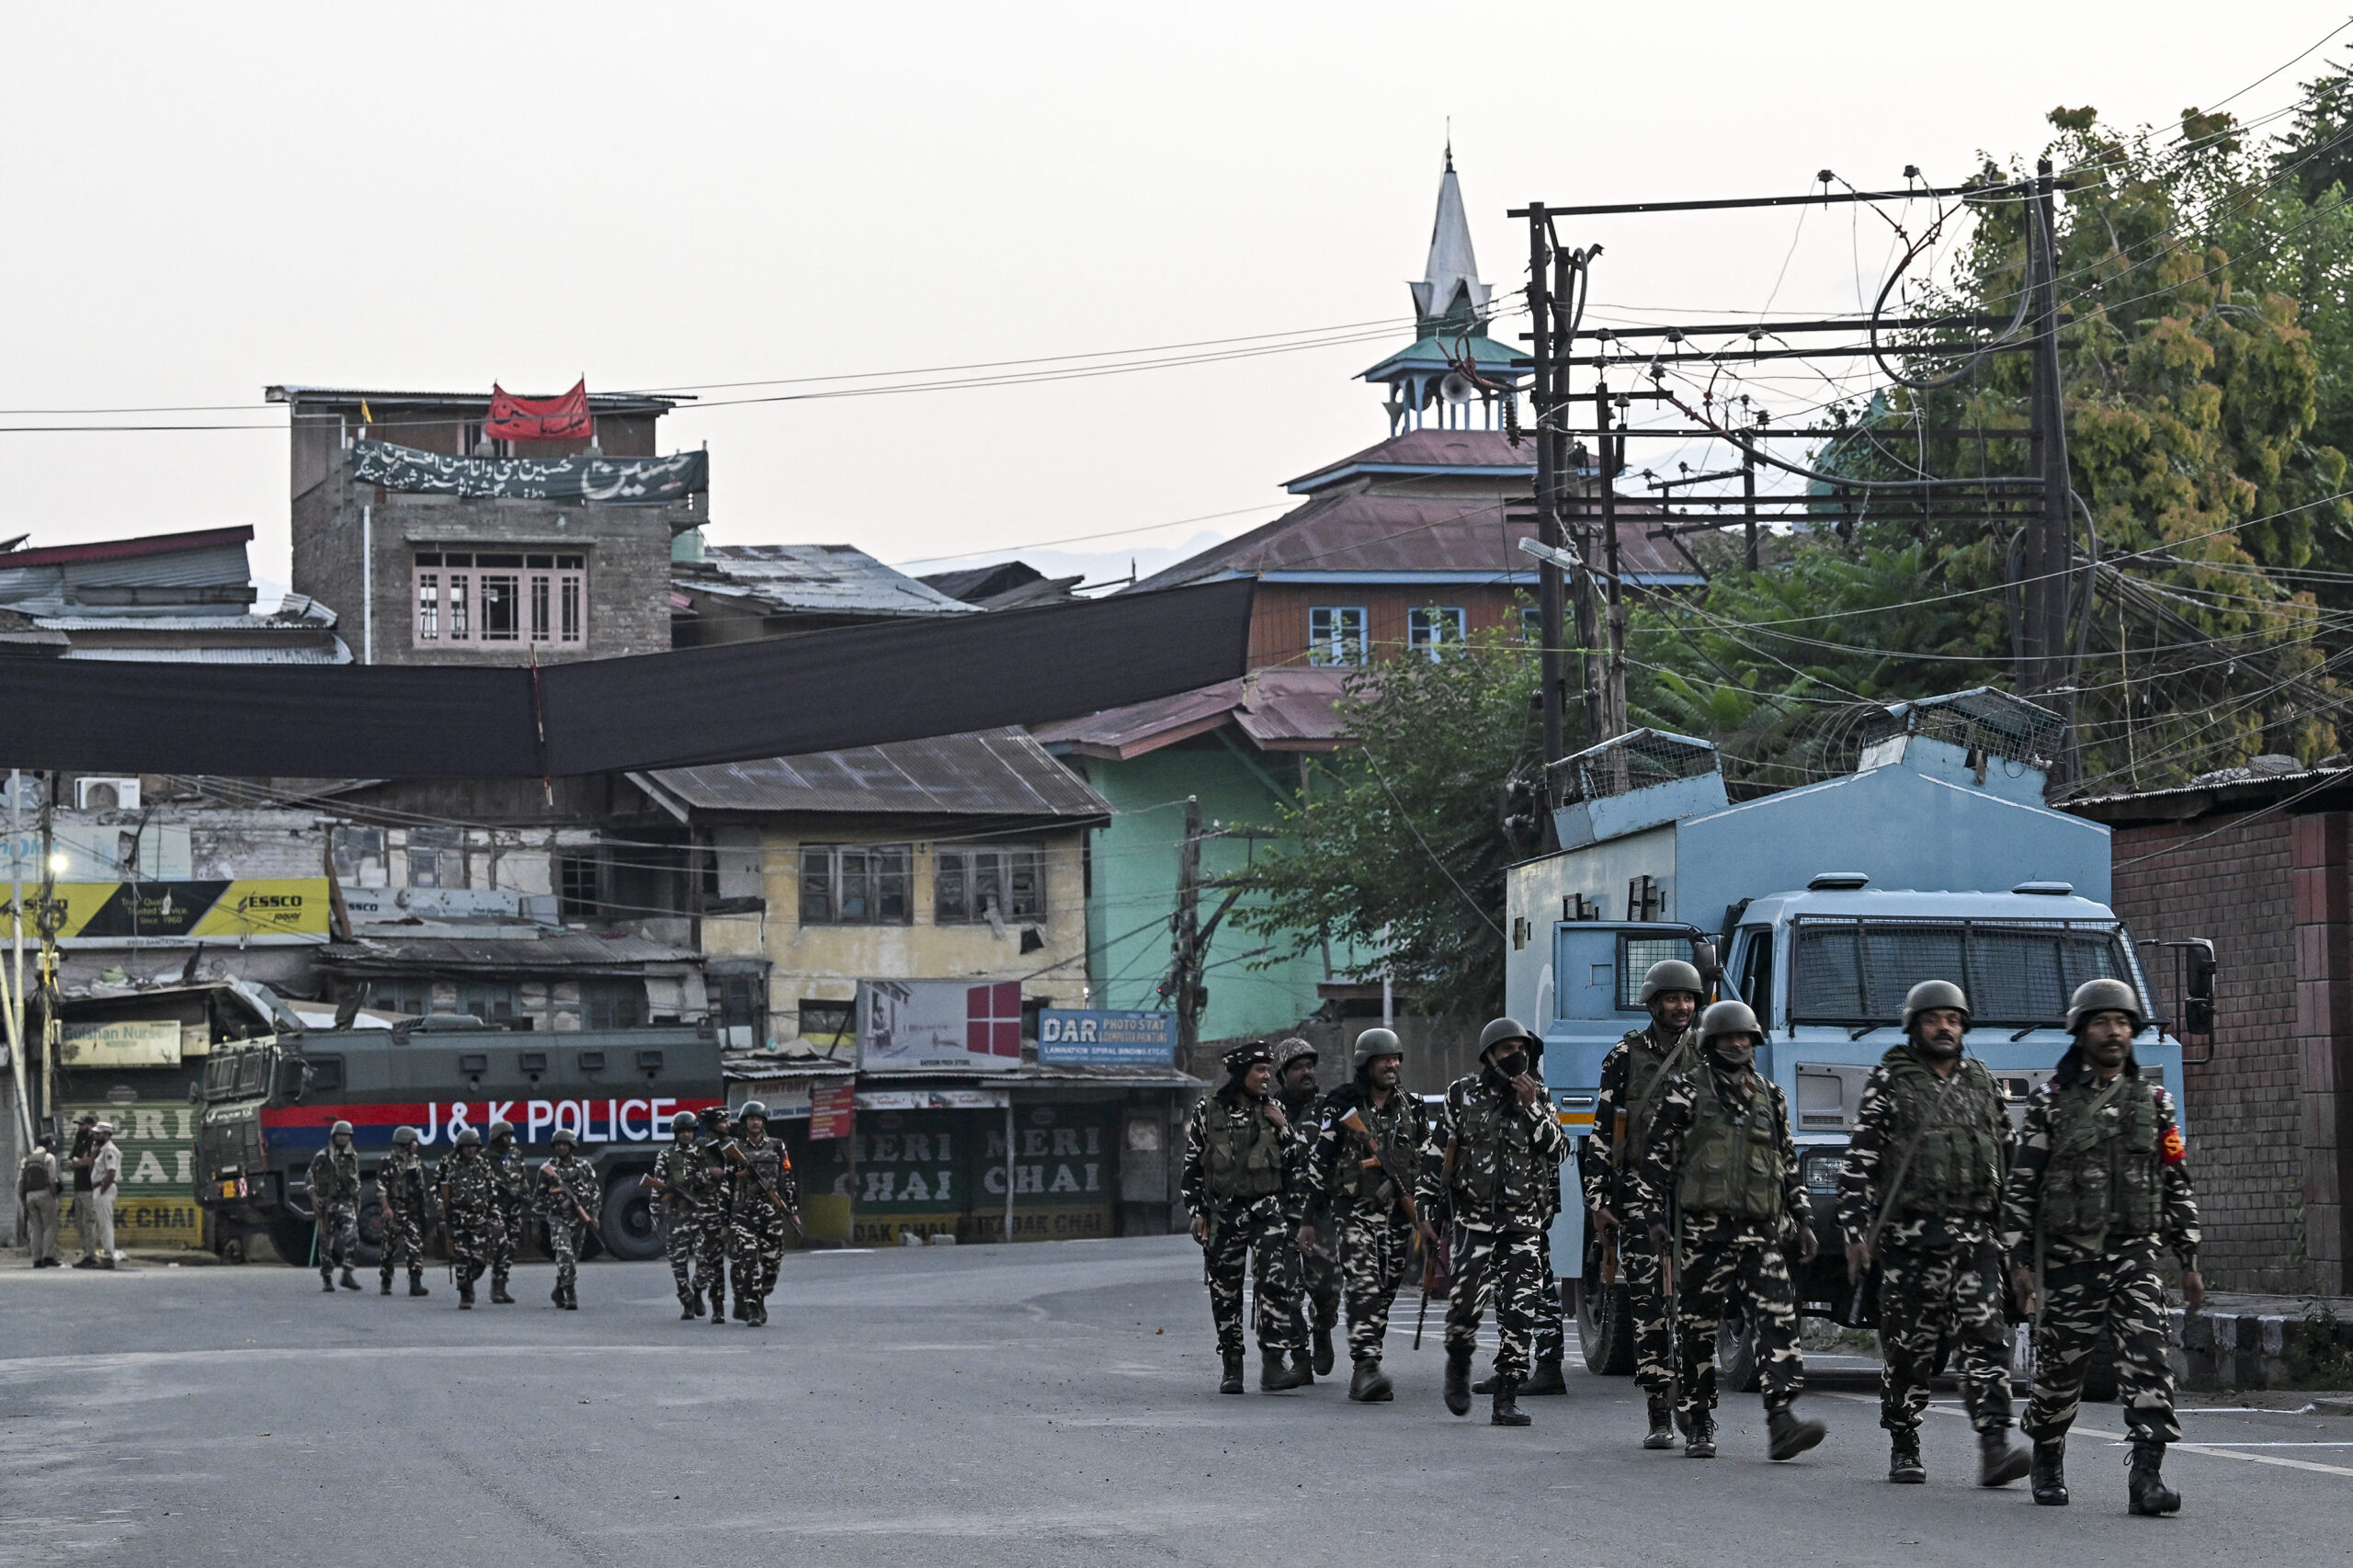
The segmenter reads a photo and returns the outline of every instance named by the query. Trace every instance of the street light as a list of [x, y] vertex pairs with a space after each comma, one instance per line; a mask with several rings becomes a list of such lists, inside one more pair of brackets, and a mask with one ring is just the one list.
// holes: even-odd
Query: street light
[[61, 850], [50, 854], [47, 862], [48, 870], [52, 878], [62, 877], [69, 870], [71, 863], [69, 856]]
[[1517, 541], [1518, 548], [1524, 552], [1542, 562], [1567, 571], [1580, 570], [1584, 564], [1580, 557], [1573, 549], [1548, 545], [1532, 537], [1523, 537]]

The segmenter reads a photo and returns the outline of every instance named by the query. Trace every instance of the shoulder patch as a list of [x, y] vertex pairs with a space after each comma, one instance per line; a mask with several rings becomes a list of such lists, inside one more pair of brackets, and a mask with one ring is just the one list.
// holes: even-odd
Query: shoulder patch
[[2161, 1145], [2165, 1163], [2169, 1165], [2183, 1164], [2187, 1156], [2186, 1139], [2177, 1125], [2167, 1127], [2164, 1133]]

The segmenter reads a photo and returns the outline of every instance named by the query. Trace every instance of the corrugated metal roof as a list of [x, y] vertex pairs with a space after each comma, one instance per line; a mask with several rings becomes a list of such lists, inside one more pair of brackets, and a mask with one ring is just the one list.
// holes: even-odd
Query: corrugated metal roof
[[1075, 822], [1105, 819], [1113, 814], [1108, 802], [1055, 760], [1026, 731], [1007, 728], [839, 752], [654, 772], [647, 776], [655, 787], [690, 810], [726, 812], [880, 813], [1050, 818]]
[[679, 562], [673, 567], [673, 585], [680, 590], [754, 598], [778, 610], [897, 616], [979, 613], [977, 607], [965, 604], [930, 585], [894, 570], [854, 546], [841, 544], [712, 545], [699, 563]]
[[338, 637], [329, 637], [325, 642], [290, 646], [216, 647], [74, 647], [61, 656], [68, 659], [88, 661], [227, 665], [346, 665], [353, 662], [347, 645]]
[[260, 615], [230, 609], [222, 614], [142, 614], [131, 608], [107, 614], [85, 613], [39, 617], [39, 623], [60, 631], [277, 631], [331, 629], [338, 623], [335, 610], [307, 596], [287, 594], [277, 611]]
[[99, 562], [173, 554], [234, 544], [243, 555], [243, 547], [255, 537], [252, 526], [236, 526], [160, 535], [0, 552], [0, 567], [10, 568]]
[[1463, 469], [1535, 472], [1535, 446], [1526, 438], [1515, 448], [1504, 432], [1424, 428], [1400, 434], [1288, 482], [1287, 489], [1303, 493], [1322, 486], [1351, 470], [1444, 472]]
[[525, 938], [412, 937], [359, 937], [326, 944], [318, 950], [323, 960], [341, 967], [396, 965], [432, 969], [475, 969], [521, 971], [699, 962], [701, 954], [629, 934], [610, 937], [564, 930]]
[[1033, 733], [1041, 744], [1080, 754], [1126, 761], [1232, 722], [1263, 750], [1334, 750], [1346, 737], [1334, 707], [1353, 670], [1336, 666], [1266, 668], [1242, 678], [1162, 699], [1039, 727]]

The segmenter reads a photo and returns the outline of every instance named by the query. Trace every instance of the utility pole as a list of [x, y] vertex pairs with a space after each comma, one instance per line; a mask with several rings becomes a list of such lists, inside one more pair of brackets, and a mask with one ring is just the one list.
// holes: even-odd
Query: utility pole
[[[1540, 542], [1556, 550], [1563, 543], [1559, 498], [1565, 437], [1560, 428], [1563, 409], [1553, 395], [1553, 303], [1548, 279], [1552, 259], [1545, 208], [1538, 202], [1529, 210], [1529, 300], [1533, 330], [1531, 408], [1537, 433], [1535, 498]], [[1564, 732], [1564, 616], [1562, 570], [1554, 560], [1541, 559], [1539, 564], [1542, 758], [1548, 771], [1541, 820], [1549, 822], [1552, 806], [1549, 765], [1567, 754]]]
[[1185, 806], [1184, 836], [1179, 854], [1177, 903], [1172, 924], [1172, 959], [1168, 982], [1175, 988], [1178, 1059], [1189, 1070], [1199, 1036], [1198, 997], [1200, 970], [1199, 904], [1200, 860], [1201, 814], [1198, 797], [1188, 797]]
[[[1605, 433], [1600, 438], [1601, 543], [1606, 579], [1599, 587], [1606, 603], [1607, 642], [1601, 655], [1603, 722], [1595, 742], [1617, 738], [1628, 729], [1625, 681], [1625, 652], [1627, 621], [1617, 524], [1615, 482], [1623, 466], [1621, 437]], [[1610, 426], [1607, 415], [1596, 427], [1607, 431]]]
[[1745, 545], [1745, 567], [1752, 574], [1760, 569], [1759, 527], [1756, 513], [1756, 462], [1754, 447], [1756, 437], [1756, 428], [1752, 424], [1749, 441], [1741, 447]]
[[57, 1060], [62, 1039], [62, 995], [59, 981], [57, 936], [63, 926], [63, 905], [55, 897], [54, 800], [60, 775], [46, 773], [39, 823], [41, 858], [37, 929], [40, 939], [38, 983], [43, 1018], [42, 1063], [42, 1122], [52, 1125], [57, 1113]]
[[1611, 409], [1606, 386], [1597, 372], [1594, 398], [1597, 437], [1595, 485], [1597, 489], [1600, 528], [1595, 527], [1595, 503], [1589, 498], [1580, 498], [1577, 551], [1583, 563], [1576, 574], [1574, 612], [1582, 653], [1587, 746], [1613, 738], [1608, 705], [1604, 653], [1606, 633], [1601, 596], [1595, 569], [1600, 533], [1614, 533], [1615, 513], [1613, 495]]
[[2072, 529], [2070, 482], [2063, 434], [2063, 405], [2061, 398], [2055, 271], [2055, 184], [2050, 159], [2039, 160], [2029, 211], [2026, 281], [2034, 324], [2029, 417], [2030, 472], [2040, 481], [2040, 505], [2021, 560], [2022, 662], [2017, 683], [2029, 695], [2046, 694], [2063, 683], [2070, 593]]

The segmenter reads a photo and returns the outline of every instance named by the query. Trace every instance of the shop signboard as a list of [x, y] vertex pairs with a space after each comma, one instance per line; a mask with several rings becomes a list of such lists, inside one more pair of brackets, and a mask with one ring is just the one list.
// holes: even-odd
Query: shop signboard
[[[65, 907], [58, 939], [66, 946], [134, 946], [152, 941], [179, 943], [193, 939], [222, 939], [251, 945], [317, 943], [329, 935], [329, 881], [318, 879], [62, 881], [53, 885], [52, 899]], [[14, 936], [13, 915], [0, 911], [0, 940]]]
[[812, 1106], [809, 1136], [813, 1142], [847, 1139], [853, 1131], [854, 1086], [849, 1081], [836, 1084], [814, 1085], [810, 1091]]
[[[68, 1128], [85, 1111], [112, 1125], [123, 1160], [114, 1213], [118, 1248], [200, 1247], [203, 1240], [202, 1214], [194, 1195], [198, 1108], [186, 1105], [91, 1102], [61, 1107]], [[72, 1198], [70, 1175], [64, 1182]]]
[[183, 1053], [183, 1025], [176, 1019], [150, 1020], [118, 1019], [95, 1022], [64, 1022], [58, 1064], [70, 1069], [92, 1069], [180, 1066]]
[[1044, 1009], [1040, 1015], [1038, 1059], [1041, 1064], [1108, 1066], [1173, 1065], [1176, 1036], [1175, 1013], [1166, 1011]]
[[860, 981], [856, 1002], [859, 1068], [867, 1072], [999, 1071], [1019, 1064], [1021, 1051], [1021, 989], [1018, 982], [972, 983], [950, 981]]

